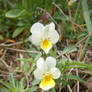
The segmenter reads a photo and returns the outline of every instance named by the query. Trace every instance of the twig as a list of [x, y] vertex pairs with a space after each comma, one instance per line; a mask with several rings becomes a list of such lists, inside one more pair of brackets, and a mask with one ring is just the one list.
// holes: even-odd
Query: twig
[[5, 66], [6, 66], [8, 70], [11, 68], [2, 58], [0, 58], [0, 62], [1, 60]]
[[[16, 42], [11, 44], [6, 44], [4, 43], [0, 44], [0, 47], [4, 47], [2, 46], [7, 47], [8, 47], [21, 44], [24, 42], [22, 41], [18, 41], [20, 42]], [[25, 42], [28, 42], [28, 40], [25, 40]]]
[[78, 45], [86, 39], [87, 39], [89, 35], [86, 35], [83, 39], [76, 43], [75, 46], [77, 46]]
[[[79, 81], [77, 81], [77, 92], [79, 92]], [[78, 69], [76, 67], [76, 75], [79, 76]]]
[[[68, 88], [70, 92], [73, 92], [70, 86], [71, 85], [67, 85]], [[72, 72], [73, 68], [71, 69], [70, 70], [68, 73], [69, 74]], [[70, 60], [70, 62], [71, 62], [71, 61]]]
[[[10, 75], [8, 74], [0, 74], [0, 77], [8, 77]], [[16, 75], [12, 77], [17, 78], [21, 76], [19, 75]]]
[[18, 52], [22, 52], [27, 53], [25, 52], [34, 53], [42, 53], [38, 51], [31, 51], [18, 49], [12, 48], [8, 48], [6, 49], [13, 50]]
[[[86, 38], [90, 35], [85, 36], [82, 40], [81, 40], [75, 44], [72, 48], [77, 47], [77, 45], [78, 45], [86, 39], [88, 39]], [[55, 58], [59, 58], [64, 54], [60, 53], [58, 53], [60, 54]], [[68, 52], [64, 53], [65, 54]]]
[[54, 1], [52, 4], [57, 8], [59, 9], [60, 13], [64, 15], [65, 18], [66, 16], [67, 20], [69, 18], [63, 11], [57, 4], [56, 5]]
[[1, 56], [0, 61], [2, 61], [2, 63], [6, 66], [8, 70], [11, 68], [3, 59], [4, 58], [7, 51], [8, 50], [5, 50], [2, 57]]
[[71, 85], [67, 85], [68, 88], [70, 92], [73, 92], [70, 86]]
[[5, 50], [1, 58], [4, 58], [7, 51], [8, 50]]
[[26, 72], [25, 75], [27, 83], [27, 88], [29, 88], [29, 83], [28, 74]]

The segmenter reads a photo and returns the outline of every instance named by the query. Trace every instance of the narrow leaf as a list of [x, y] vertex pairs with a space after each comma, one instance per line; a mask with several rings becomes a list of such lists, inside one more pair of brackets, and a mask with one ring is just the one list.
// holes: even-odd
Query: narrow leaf
[[90, 15], [88, 8], [87, 0], [82, 0], [82, 5], [84, 17], [87, 27], [89, 34], [89, 36], [92, 32], [92, 25]]
[[71, 75], [66, 75], [66, 78], [79, 81], [79, 82], [84, 83], [86, 82], [83, 80], [78, 76], [73, 75], [69, 74]]
[[11, 86], [15, 88], [15, 82], [13, 76], [12, 72], [11, 74], [10, 72], [9, 79]]
[[11, 88], [11, 86], [8, 82], [1, 80], [0, 79], [0, 83], [4, 85], [5, 87], [10, 88]]
[[20, 27], [18, 28], [17, 28], [14, 32], [12, 36], [12, 38], [15, 38], [23, 32], [24, 28], [25, 27]]
[[16, 18], [24, 14], [25, 10], [22, 10], [22, 11], [19, 9], [13, 9], [11, 10], [6, 13], [6, 17], [11, 18]]
[[72, 46], [67, 46], [67, 47], [63, 49], [62, 54], [64, 54], [69, 53], [67, 54], [77, 51], [77, 48]]

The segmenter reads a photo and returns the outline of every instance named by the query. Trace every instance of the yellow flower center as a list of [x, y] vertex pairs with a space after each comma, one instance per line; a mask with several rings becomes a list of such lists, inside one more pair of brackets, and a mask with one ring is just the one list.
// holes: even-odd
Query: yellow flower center
[[52, 78], [52, 75], [50, 73], [49, 75], [45, 75], [40, 84], [40, 88], [45, 89], [43, 90], [47, 90], [54, 87], [55, 86], [55, 82]]
[[50, 41], [47, 39], [43, 40], [42, 39], [41, 46], [41, 47], [43, 50], [50, 49], [52, 45]]

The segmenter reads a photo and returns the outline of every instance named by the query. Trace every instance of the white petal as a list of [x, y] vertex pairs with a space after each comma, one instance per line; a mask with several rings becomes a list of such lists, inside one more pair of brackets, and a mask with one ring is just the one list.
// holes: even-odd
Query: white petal
[[43, 67], [45, 63], [43, 58], [41, 56], [37, 61], [37, 68], [41, 69], [41, 67]]
[[47, 57], [46, 59], [46, 63], [49, 69], [50, 68], [57, 66], [56, 65], [56, 59], [52, 57]]
[[59, 39], [59, 35], [57, 31], [55, 30], [51, 31], [50, 29], [48, 37], [49, 37], [49, 38], [52, 43], [53, 44], [57, 43]]
[[55, 24], [53, 22], [47, 25], [43, 28], [44, 33], [43, 34], [43, 39], [48, 38], [49, 38], [52, 44], [55, 44], [59, 39], [59, 35], [57, 31], [55, 29]]
[[53, 22], [49, 24], [49, 30], [55, 30], [55, 24]]
[[52, 67], [50, 71], [54, 79], [58, 79], [60, 77], [61, 73], [59, 69], [55, 67], [53, 69]]
[[49, 25], [45, 25], [45, 27], [43, 29], [44, 33], [43, 34], [43, 39], [48, 38], [49, 32]]
[[37, 32], [33, 32], [31, 36], [31, 40], [33, 44], [38, 45], [40, 45], [42, 38], [43, 34], [44, 33], [39, 31]]
[[55, 44], [59, 39], [59, 35], [57, 31], [55, 29], [55, 24], [53, 22], [51, 23], [50, 24], [45, 26], [43, 30], [44, 30], [44, 38], [49, 38], [52, 44]]
[[38, 69], [38, 68], [34, 71], [34, 75], [36, 79], [42, 79], [43, 77], [44, 71], [42, 69]]
[[32, 33], [36, 31], [37, 33], [37, 31], [41, 31], [44, 27], [43, 24], [42, 24], [38, 22], [34, 24], [33, 24], [30, 31]]
[[44, 70], [44, 71], [47, 70], [47, 65], [43, 58], [41, 56], [37, 61], [37, 68]]

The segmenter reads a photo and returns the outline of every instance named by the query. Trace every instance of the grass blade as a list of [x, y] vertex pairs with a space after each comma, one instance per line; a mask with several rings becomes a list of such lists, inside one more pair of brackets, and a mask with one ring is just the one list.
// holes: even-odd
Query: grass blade
[[88, 8], [87, 0], [82, 0], [82, 5], [84, 17], [87, 27], [89, 35], [91, 35], [92, 31], [92, 26], [91, 22], [90, 15]]
[[84, 79], [83, 81], [79, 76], [71, 75], [72, 74], [68, 75], [65, 77], [72, 80], [76, 80], [82, 83], [85, 83]]
[[13, 73], [10, 73], [9, 78], [9, 79], [11, 86], [15, 88], [15, 82], [13, 77]]

